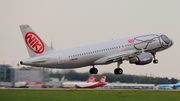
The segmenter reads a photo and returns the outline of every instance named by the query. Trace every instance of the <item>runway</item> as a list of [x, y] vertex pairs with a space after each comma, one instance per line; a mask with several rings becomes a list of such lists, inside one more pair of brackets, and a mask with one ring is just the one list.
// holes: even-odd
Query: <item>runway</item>
[[0, 88], [0, 90], [123, 90], [121, 91], [125, 90], [138, 91], [140, 90], [145, 91], [147, 90], [148, 91], [180, 91], [180, 89], [104, 89], [98, 88], [92, 89], [88, 89], [82, 88], [84, 89], [80, 88]]

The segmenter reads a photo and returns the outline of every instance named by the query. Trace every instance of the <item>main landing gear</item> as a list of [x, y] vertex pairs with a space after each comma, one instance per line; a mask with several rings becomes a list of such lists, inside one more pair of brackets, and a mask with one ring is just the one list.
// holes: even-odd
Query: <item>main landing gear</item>
[[[118, 67], [114, 69], [114, 74], [119, 74], [119, 75], [123, 74], [123, 70], [119, 67], [120, 65], [121, 63], [122, 65], [122, 61], [118, 61], [117, 64]], [[89, 71], [90, 74], [97, 74], [98, 73], [98, 69], [94, 67], [94, 64], [93, 66]]]
[[153, 53], [153, 58], [154, 58], [153, 62], [154, 64], [158, 64], [159, 60], [158, 62], [158, 58], [157, 60], [155, 56], [156, 54], [157, 53]]
[[97, 74], [98, 73], [98, 69], [94, 67], [94, 66], [93, 64], [93, 69], [92, 67], [89, 71], [90, 74]]
[[119, 74], [120, 76], [123, 72], [124, 71], [120, 68], [118, 67], [114, 69], [114, 74]]
[[122, 65], [122, 61], [118, 61], [117, 64], [118, 67], [114, 69], [114, 74], [119, 74], [119, 75], [123, 74], [123, 70], [119, 67], [120, 65], [121, 63]]

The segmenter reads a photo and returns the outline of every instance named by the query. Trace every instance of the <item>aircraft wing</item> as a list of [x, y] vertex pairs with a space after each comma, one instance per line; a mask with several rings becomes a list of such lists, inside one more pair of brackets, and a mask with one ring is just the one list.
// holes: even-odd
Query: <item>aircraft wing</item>
[[131, 58], [135, 57], [136, 56], [141, 53], [142, 53], [142, 50], [129, 50], [127, 51], [121, 52], [117, 54], [112, 55], [107, 57], [104, 57], [95, 61], [94, 64], [106, 64], [119, 61], [128, 60]]
[[140, 53], [142, 53], [142, 51], [130, 50], [129, 51], [125, 51], [114, 55], [109, 57], [108, 57], [106, 62], [114, 61], [113, 62], [120, 60], [130, 60], [128, 59], [136, 56]]

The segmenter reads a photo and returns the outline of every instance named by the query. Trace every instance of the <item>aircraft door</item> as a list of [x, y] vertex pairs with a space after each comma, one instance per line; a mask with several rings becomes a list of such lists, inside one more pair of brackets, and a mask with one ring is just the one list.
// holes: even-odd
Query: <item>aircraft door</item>
[[63, 63], [63, 59], [62, 54], [58, 53], [57, 56], [58, 60], [58, 64], [62, 64]]

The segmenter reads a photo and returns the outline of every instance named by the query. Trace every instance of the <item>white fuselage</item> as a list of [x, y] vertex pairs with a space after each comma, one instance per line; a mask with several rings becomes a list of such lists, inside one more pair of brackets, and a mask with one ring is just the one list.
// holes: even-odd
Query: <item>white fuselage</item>
[[104, 82], [89, 82], [91, 83], [83, 82], [64, 82], [63, 84], [63, 88], [93, 88], [100, 87], [106, 85], [106, 83]]
[[26, 88], [27, 88], [28, 83], [24, 81], [18, 81], [20, 82], [15, 82], [14, 87], [21, 88], [21, 87]]
[[[55, 50], [44, 53], [40, 55], [23, 60], [22, 61], [23, 65], [39, 66], [53, 68], [64, 68], [62, 69], [77, 68], [92, 65], [99, 65], [111, 63], [113, 62], [106, 62], [109, 58], [124, 55], [124, 53], [128, 54], [128, 51], [131, 55], [131, 53], [146, 52], [157, 53], [155, 52], [161, 51], [168, 48], [173, 44], [172, 40], [168, 39], [165, 35], [157, 33], [153, 33], [155, 34], [148, 34], [118, 39], [94, 44], [86, 45], [78, 47], [66, 49], [59, 50], [57, 51]], [[125, 58], [122, 60], [129, 60], [129, 58]]]

